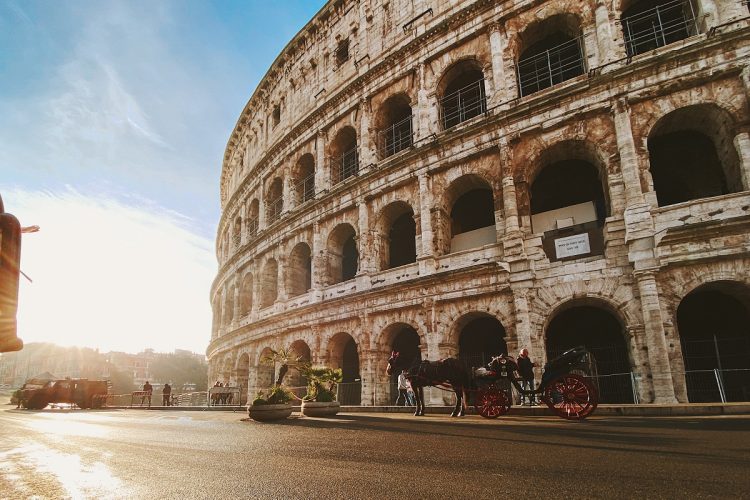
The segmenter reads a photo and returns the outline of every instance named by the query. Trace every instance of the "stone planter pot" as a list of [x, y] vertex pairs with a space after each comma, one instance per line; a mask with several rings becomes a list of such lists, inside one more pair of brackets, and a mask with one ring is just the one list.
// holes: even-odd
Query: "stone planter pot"
[[248, 408], [248, 415], [251, 419], [262, 422], [285, 419], [289, 417], [293, 411], [291, 404], [275, 404], [271, 405], [250, 405]]
[[303, 401], [301, 405], [301, 411], [303, 415], [310, 417], [329, 417], [334, 416], [340, 411], [340, 403], [336, 401], [332, 402], [325, 402]]

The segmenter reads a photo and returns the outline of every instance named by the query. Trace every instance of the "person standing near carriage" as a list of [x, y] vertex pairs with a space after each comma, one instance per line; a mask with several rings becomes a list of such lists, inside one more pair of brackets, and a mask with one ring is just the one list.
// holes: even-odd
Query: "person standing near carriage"
[[407, 402], [409, 401], [408, 396], [408, 390], [411, 388], [406, 376], [408, 370], [403, 369], [398, 377], [398, 390], [399, 394], [396, 402], [396, 406], [406, 406]]
[[[533, 369], [535, 365], [530, 358], [528, 354], [528, 349], [522, 348], [517, 359], [518, 369], [522, 379], [521, 389], [531, 391], [535, 390], [534, 373]], [[524, 405], [525, 398], [528, 398], [528, 405], [536, 405], [534, 394], [530, 394], [527, 396], [521, 393], [521, 404]]]
[[165, 384], [162, 391], [163, 397], [163, 406], [170, 406], [171, 392], [171, 387], [169, 383], [165, 383]]

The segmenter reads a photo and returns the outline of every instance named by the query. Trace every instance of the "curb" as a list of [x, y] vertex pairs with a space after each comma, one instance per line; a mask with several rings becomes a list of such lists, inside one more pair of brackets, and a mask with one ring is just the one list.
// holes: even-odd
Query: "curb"
[[[690, 403], [688, 404], [662, 405], [658, 404], [624, 405], [599, 405], [594, 415], [599, 416], [647, 417], [671, 416], [706, 416], [729, 415], [750, 415], [750, 403]], [[149, 407], [107, 406], [108, 409], [125, 409], [151, 411], [217, 411], [246, 412], [246, 406], [214, 406], [210, 407], [200, 406], [155, 406]], [[408, 414], [413, 413], [415, 407], [381, 406], [341, 406], [341, 413], [401, 413]], [[554, 416], [553, 412], [545, 406], [529, 407], [513, 406], [507, 414], [514, 416]], [[450, 414], [453, 410], [453, 406], [427, 406], [427, 412], [434, 414]], [[472, 415], [476, 414], [473, 408], [469, 408], [468, 414]], [[300, 412], [300, 406], [293, 406], [293, 411]]]

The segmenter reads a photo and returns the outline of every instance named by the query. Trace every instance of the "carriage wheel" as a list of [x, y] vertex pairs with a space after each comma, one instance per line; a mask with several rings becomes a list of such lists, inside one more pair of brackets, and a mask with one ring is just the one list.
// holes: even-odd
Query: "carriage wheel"
[[511, 403], [507, 393], [496, 386], [492, 385], [477, 390], [475, 405], [476, 410], [483, 418], [496, 418], [507, 413], [510, 408]]
[[596, 389], [590, 381], [581, 375], [570, 373], [553, 380], [544, 391], [542, 400], [561, 418], [573, 420], [582, 420], [592, 413], [596, 409], [598, 402], [598, 395]]

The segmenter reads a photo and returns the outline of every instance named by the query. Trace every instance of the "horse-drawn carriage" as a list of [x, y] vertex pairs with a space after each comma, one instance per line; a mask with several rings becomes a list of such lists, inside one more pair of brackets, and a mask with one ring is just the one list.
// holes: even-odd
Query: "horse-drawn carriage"
[[[541, 383], [537, 389], [523, 390], [520, 383], [522, 379], [515, 359], [506, 355], [494, 357], [486, 368], [480, 368], [469, 373], [459, 360], [451, 358], [435, 362], [423, 361], [402, 367], [407, 370], [407, 377], [412, 385], [417, 401], [416, 415], [424, 415], [423, 387], [430, 386], [449, 388], [455, 392], [457, 400], [452, 416], [464, 416], [466, 395], [473, 396], [476, 412], [486, 418], [496, 418], [508, 412], [512, 403], [511, 385], [523, 396], [536, 396], [560, 417], [572, 420], [581, 420], [592, 414], [598, 405], [598, 392], [588, 376], [594, 375], [592, 356], [584, 347], [578, 347], [565, 352], [545, 365]], [[395, 351], [389, 360], [387, 372], [391, 374], [399, 365], [399, 355]]]

